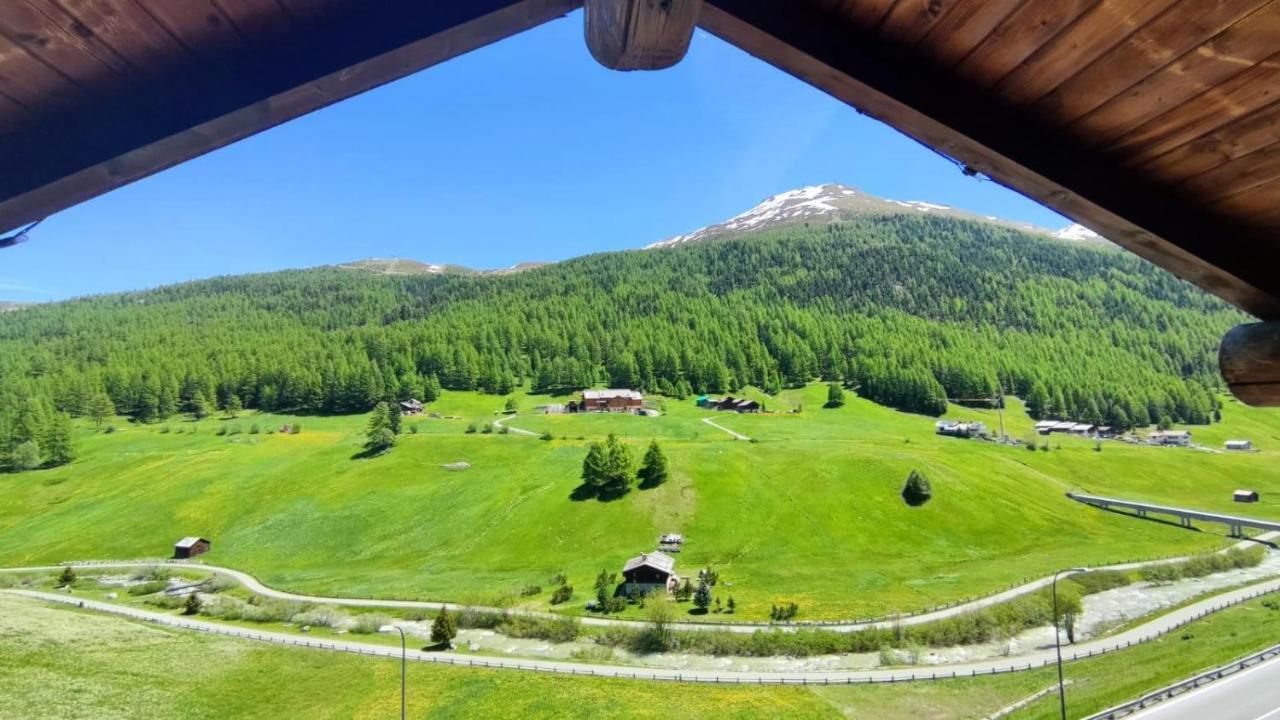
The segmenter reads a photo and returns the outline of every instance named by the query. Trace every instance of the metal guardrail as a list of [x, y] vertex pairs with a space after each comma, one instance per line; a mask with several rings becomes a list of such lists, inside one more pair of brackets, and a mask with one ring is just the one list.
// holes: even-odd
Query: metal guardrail
[[1084, 720], [1116, 720], [1130, 715], [1148, 707], [1178, 696], [1276, 657], [1280, 655], [1280, 644], [1229, 664], [1200, 674], [1196, 676], [1147, 694], [1133, 701], [1111, 708], [1090, 716]]

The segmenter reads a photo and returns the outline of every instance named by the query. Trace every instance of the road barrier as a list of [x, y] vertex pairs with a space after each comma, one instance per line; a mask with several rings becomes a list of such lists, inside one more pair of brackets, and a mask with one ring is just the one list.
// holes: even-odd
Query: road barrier
[[1263, 651], [1166, 687], [1143, 696], [1133, 701], [1114, 707], [1097, 714], [1089, 716], [1086, 720], [1114, 720], [1128, 716], [1145, 708], [1178, 696], [1276, 657], [1280, 655], [1280, 644]]

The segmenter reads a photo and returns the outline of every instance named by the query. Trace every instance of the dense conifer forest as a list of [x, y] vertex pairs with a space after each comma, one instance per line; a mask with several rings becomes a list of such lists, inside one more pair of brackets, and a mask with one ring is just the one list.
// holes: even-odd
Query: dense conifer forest
[[705, 242], [669, 249], [599, 254], [514, 274], [389, 276], [338, 267], [212, 279], [144, 291], [94, 297], [0, 313], [0, 448], [5, 463], [55, 462], [65, 456], [66, 415], [101, 419], [117, 412], [148, 423], [182, 413], [207, 414], [230, 407], [333, 413], [364, 412], [383, 399], [433, 398], [444, 388], [507, 394], [520, 387], [553, 394], [602, 383], [679, 397], [758, 386], [768, 392], [817, 380], [834, 381], [882, 404], [913, 412], [940, 414], [951, 400], [991, 398], [1001, 390], [1025, 396], [1033, 414], [1130, 426], [1169, 422], [1211, 422], [1219, 380], [1214, 352], [1224, 331], [1244, 317], [1216, 299], [1120, 250], [1041, 238], [1004, 227], [940, 217], [899, 215], [784, 227], [748, 238]]

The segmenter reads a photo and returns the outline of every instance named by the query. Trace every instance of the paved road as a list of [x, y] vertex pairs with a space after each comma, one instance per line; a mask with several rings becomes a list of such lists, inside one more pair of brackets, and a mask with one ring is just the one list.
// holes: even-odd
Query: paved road
[[736, 440], [749, 441], [751, 438], [721, 425], [717, 423], [711, 418], [705, 418], [701, 421], [707, 424], [729, 434], [735, 438]]
[[[973, 662], [892, 670], [763, 672], [753, 671], [701, 671], [653, 669], [544, 660], [525, 660], [477, 659], [473, 656], [450, 653], [413, 652], [408, 656], [415, 660], [552, 673], [577, 674], [636, 679], [699, 682], [766, 684], [834, 684], [892, 682], [960, 677], [1021, 671], [1054, 665], [1054, 649], [1048, 648], [1011, 658], [1002, 658]], [[283, 633], [253, 630], [55, 593], [24, 590], [0, 591], [178, 627], [262, 641], [371, 655], [398, 657], [398, 648], [335, 640], [314, 641]], [[1113, 636], [1085, 642], [1063, 649], [1064, 661], [1094, 656], [1123, 649], [1157, 637], [1195, 619], [1265, 593], [1280, 590], [1280, 580], [1271, 580], [1195, 603]]]
[[1133, 714], [1128, 718], [1148, 720], [1272, 720], [1280, 717], [1280, 660], [1273, 659], [1156, 705], [1149, 709]]
[[[437, 610], [445, 606], [484, 612], [500, 612], [531, 617], [558, 618], [564, 616], [538, 611], [462, 605], [449, 602], [351, 598], [306, 595], [270, 588], [245, 571], [199, 563], [142, 561], [84, 561], [80, 566], [96, 568], [166, 567], [187, 568], [223, 574], [235, 579], [250, 591], [264, 596], [287, 600], [351, 607], [380, 607]], [[729, 623], [672, 623], [672, 629], [686, 631], [720, 631], [750, 633], [763, 629], [778, 629], [788, 633], [803, 628], [817, 628], [834, 632], [855, 632], [868, 629], [890, 629], [896, 624], [903, 626], [917, 625], [955, 616], [1010, 600], [1051, 585], [1052, 577], [1032, 581], [992, 595], [938, 610], [890, 619], [813, 624]], [[634, 627], [644, 622], [596, 617], [584, 617], [579, 619], [584, 625]], [[1129, 570], [1147, 566], [1178, 562], [1187, 558], [1170, 558], [1162, 560], [1111, 565], [1104, 569]], [[63, 566], [31, 566], [33, 567], [0, 568], [0, 572], [45, 571], [61, 570]], [[1253, 540], [1242, 541], [1232, 547], [1247, 547], [1259, 540], [1267, 541], [1279, 537], [1280, 533], [1266, 533]]]

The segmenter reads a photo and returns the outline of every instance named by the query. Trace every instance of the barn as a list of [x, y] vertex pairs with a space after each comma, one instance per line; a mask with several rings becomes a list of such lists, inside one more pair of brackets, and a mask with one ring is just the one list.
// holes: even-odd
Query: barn
[[176, 559], [188, 559], [208, 552], [211, 548], [211, 542], [207, 539], [195, 536], [189, 536], [181, 539], [174, 546], [174, 553], [173, 557]]
[[1259, 493], [1254, 490], [1241, 489], [1235, 491], [1233, 494], [1233, 501], [1240, 503], [1255, 503], [1259, 501]]
[[584, 390], [581, 404], [579, 405], [580, 411], [599, 412], [639, 412], [642, 408], [643, 397], [640, 392], [628, 389], [605, 389], [603, 390]]

